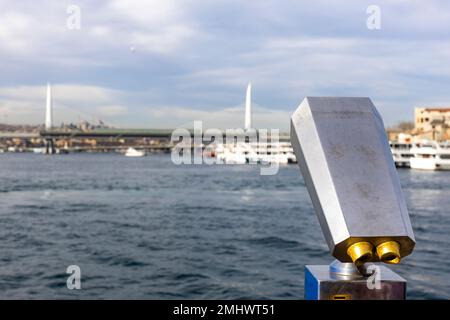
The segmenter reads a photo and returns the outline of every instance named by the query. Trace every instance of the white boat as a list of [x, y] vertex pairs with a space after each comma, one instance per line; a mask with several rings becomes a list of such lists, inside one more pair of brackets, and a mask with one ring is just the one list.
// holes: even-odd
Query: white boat
[[393, 158], [396, 166], [399, 167], [409, 167], [410, 165], [410, 158], [414, 156], [413, 155], [410, 151], [413, 145], [411, 143], [391, 142], [390, 141], [390, 146]]
[[268, 143], [260, 142], [255, 143], [250, 143], [250, 148], [255, 156], [258, 163], [276, 163], [281, 164], [296, 163], [296, 158], [292, 147], [289, 142], [266, 142]]
[[275, 163], [282, 164], [295, 163], [296, 159], [292, 147], [288, 142], [267, 143], [261, 142], [247, 143], [228, 144], [220, 144], [215, 146], [213, 154], [217, 157], [217, 159], [227, 164], [262, 164]]
[[[240, 142], [224, 144], [212, 144], [205, 148], [204, 156], [217, 157], [218, 160], [227, 164], [263, 164], [276, 163], [280, 164], [295, 163], [296, 159], [293, 149], [290, 142], [269, 142], [260, 141], [256, 142]], [[255, 130], [252, 129], [251, 82], [247, 88], [245, 103], [245, 130]]]
[[129, 147], [125, 153], [125, 156], [130, 157], [142, 157], [146, 155], [145, 151], [137, 150], [131, 147], [130, 148]]
[[45, 148], [34, 148], [32, 149], [33, 153], [38, 154], [43, 154], [45, 152]]
[[430, 142], [417, 143], [410, 149], [410, 153], [414, 155], [410, 159], [410, 166], [412, 169], [431, 170], [450, 170], [450, 146], [448, 142], [444, 144], [440, 144], [434, 141]]

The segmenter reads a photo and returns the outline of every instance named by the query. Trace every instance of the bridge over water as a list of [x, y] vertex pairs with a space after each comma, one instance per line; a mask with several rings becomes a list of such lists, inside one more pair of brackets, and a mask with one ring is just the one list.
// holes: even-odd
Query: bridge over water
[[[77, 130], [70, 130], [51, 129], [49, 130], [42, 130], [39, 135], [46, 138], [77, 138], [75, 137], [84, 138], [154, 138], [170, 140], [174, 129], [98, 129], [85, 131]], [[245, 131], [236, 129], [233, 133], [233, 137], [248, 136], [249, 135]], [[282, 141], [289, 141], [289, 133], [280, 133], [279, 140]], [[192, 138], [194, 135], [194, 129], [185, 129], [188, 130]], [[226, 138], [226, 131], [223, 129], [223, 138]], [[256, 130], [257, 136], [261, 135], [260, 131]], [[269, 136], [270, 138], [270, 131]]]

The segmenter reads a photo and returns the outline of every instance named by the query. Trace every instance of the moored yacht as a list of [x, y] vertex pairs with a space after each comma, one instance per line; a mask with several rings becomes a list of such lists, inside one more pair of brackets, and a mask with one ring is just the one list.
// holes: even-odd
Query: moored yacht
[[448, 142], [444, 144], [440, 144], [434, 141], [432, 142], [428, 142], [418, 143], [414, 144], [410, 151], [410, 153], [414, 156], [410, 158], [410, 166], [412, 169], [431, 170], [450, 170], [450, 146]]

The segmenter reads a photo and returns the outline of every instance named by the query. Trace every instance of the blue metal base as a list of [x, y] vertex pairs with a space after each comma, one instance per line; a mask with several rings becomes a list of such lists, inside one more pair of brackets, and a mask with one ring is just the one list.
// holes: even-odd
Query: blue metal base
[[[364, 277], [360, 275], [346, 276], [341, 275], [330, 272], [329, 266], [325, 265], [307, 265], [305, 268], [305, 299], [308, 300], [404, 300], [406, 296], [406, 280], [401, 277], [391, 270], [382, 265], [378, 265], [379, 275], [368, 277]], [[378, 286], [374, 287], [375, 280], [379, 282]]]

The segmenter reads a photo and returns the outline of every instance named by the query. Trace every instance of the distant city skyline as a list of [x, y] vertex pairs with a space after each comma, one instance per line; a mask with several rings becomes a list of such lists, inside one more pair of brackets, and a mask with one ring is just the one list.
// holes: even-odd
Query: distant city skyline
[[[243, 127], [246, 85], [252, 81], [253, 125], [257, 128], [279, 128], [285, 132], [289, 126], [289, 117], [305, 96], [369, 96], [382, 115], [387, 126], [403, 121], [413, 121], [415, 106], [450, 106], [447, 82], [450, 76], [450, 3], [443, 1], [377, 1], [381, 17], [379, 30], [370, 30], [366, 24], [369, 15], [366, 10], [374, 2], [355, 0], [341, 2], [321, 1], [231, 1], [219, 0], [208, 3], [190, 0], [144, 1], [46, 1], [20, 2], [8, 0], [0, 2], [0, 123], [19, 124], [44, 124], [47, 82], [52, 83], [54, 124], [77, 122], [80, 117], [91, 122], [93, 118], [118, 127], [143, 128], [173, 128], [192, 125], [194, 120], [203, 120], [208, 127]], [[79, 29], [69, 27], [74, 14], [73, 5], [80, 9]]]

